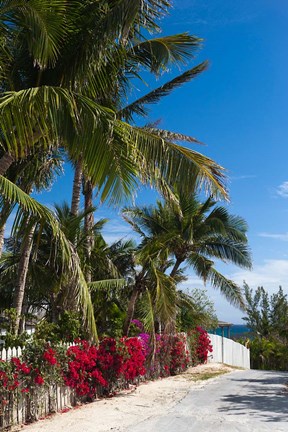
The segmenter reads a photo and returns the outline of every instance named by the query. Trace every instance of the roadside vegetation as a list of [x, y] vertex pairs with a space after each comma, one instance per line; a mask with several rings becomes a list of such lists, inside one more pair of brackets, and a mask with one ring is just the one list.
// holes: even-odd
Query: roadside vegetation
[[251, 368], [258, 369], [287, 371], [288, 359], [288, 299], [280, 286], [277, 292], [271, 295], [262, 287], [259, 287], [254, 291], [245, 283], [245, 294], [247, 305], [246, 311], [247, 315], [244, 319], [251, 330], [249, 334], [249, 338], [243, 339], [242, 342], [251, 349]]

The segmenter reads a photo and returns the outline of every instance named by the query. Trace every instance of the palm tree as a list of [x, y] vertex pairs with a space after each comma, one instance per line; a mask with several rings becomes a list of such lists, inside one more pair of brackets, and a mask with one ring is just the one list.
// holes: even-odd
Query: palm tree
[[[151, 30], [155, 25], [154, 20], [169, 6], [168, 2], [147, 0], [144, 9], [137, 0], [132, 4], [126, 0], [119, 1], [85, 2], [54, 0], [48, 4], [45, 0], [37, 0], [33, 2], [6, 0], [0, 4], [0, 31], [1, 45], [0, 58], [1, 82], [0, 105], [0, 142], [3, 152], [0, 162], [0, 191], [5, 200], [20, 203], [26, 212], [50, 223], [53, 235], [57, 235], [65, 252], [67, 266], [71, 268], [73, 260], [79, 261], [69, 241], [64, 237], [50, 212], [28, 197], [13, 183], [3, 176], [14, 161], [20, 161], [41, 148], [44, 152], [49, 146], [64, 147], [75, 164], [81, 163], [86, 179], [99, 188], [102, 199], [110, 198], [117, 202], [124, 196], [128, 196], [135, 188], [139, 179], [167, 190], [177, 181], [183, 189], [204, 182], [215, 191], [226, 194], [223, 182], [223, 169], [212, 160], [175, 143], [188, 137], [147, 128], [133, 127], [117, 117], [127, 118], [143, 109], [144, 103], [150, 103], [196, 75], [197, 71], [191, 71], [177, 81], [170, 82], [125, 108], [118, 101], [114, 91], [107, 93], [112, 81], [106, 79], [108, 63], [114, 77], [119, 71], [119, 63], [123, 71], [132, 64], [146, 65], [152, 71], [159, 72], [167, 67], [169, 58], [180, 63], [199, 43], [198, 39], [184, 34], [147, 41], [139, 34], [144, 22]], [[83, 278], [78, 263], [75, 267], [79, 278], [77, 283], [87, 294], [87, 285]], [[120, 80], [113, 82], [116, 87], [122, 79], [125, 88], [124, 72]], [[77, 200], [75, 209], [72, 214], [77, 214]], [[116, 41], [121, 41], [115, 50]], [[87, 258], [91, 254], [87, 248]], [[83, 302], [88, 296], [82, 296]]]
[[[62, 153], [50, 151], [50, 153], [46, 152], [40, 152], [36, 155], [31, 156], [25, 160], [13, 164], [10, 168], [10, 172], [13, 168], [14, 179], [26, 193], [30, 194], [33, 189], [38, 192], [51, 186], [56, 176], [61, 173], [62, 163]], [[21, 250], [13, 299], [13, 306], [16, 310], [15, 332], [18, 333], [20, 318], [22, 310], [25, 293], [27, 275], [34, 239], [34, 235], [37, 225], [37, 219], [31, 215], [24, 215], [22, 231], [20, 234], [22, 238]], [[12, 204], [6, 201], [4, 205], [4, 215], [2, 211], [2, 219], [1, 223], [5, 223], [8, 212], [5, 212], [8, 203], [10, 212], [13, 208]]]
[[[101, 105], [103, 98], [96, 89], [101, 88], [103, 96], [112, 82], [104, 79], [106, 70], [103, 63], [113, 53], [115, 41], [129, 29], [135, 34], [134, 27], [140, 27], [147, 14], [143, 15], [143, 7], [131, 8], [126, 1], [106, 3], [106, 10], [100, 2], [70, 2], [61, 8], [61, 0], [54, 0], [58, 7], [55, 22], [51, 30], [57, 37], [45, 41], [45, 47], [53, 43], [54, 49], [46, 54], [45, 60], [37, 60], [33, 51], [41, 52], [41, 46], [30, 51], [32, 34], [26, 31], [27, 19], [31, 28], [37, 24], [37, 31], [41, 32], [39, 16], [35, 25], [35, 11], [23, 17], [13, 2], [6, 0], [10, 5], [9, 18], [11, 25], [5, 27], [6, 36], [2, 60], [6, 62], [2, 79], [2, 93], [0, 97], [0, 128], [3, 137], [2, 145], [5, 152], [0, 163], [0, 173], [4, 174], [7, 169], [6, 159], [20, 158], [29, 152], [40, 142], [43, 149], [52, 142], [56, 145], [62, 144], [69, 152], [70, 156], [76, 163], [80, 157], [85, 173], [102, 192], [102, 200], [110, 196], [117, 202], [124, 195], [129, 195], [136, 185], [136, 178], [140, 176], [142, 181], [155, 182], [162, 176], [170, 185], [178, 179], [184, 184], [184, 178], [190, 180], [205, 180], [223, 193], [222, 168], [210, 159], [170, 142], [150, 131], [141, 130], [115, 118], [110, 96], [104, 100], [106, 105]], [[179, 36], [165, 40], [165, 49], [160, 50], [161, 54], [155, 61], [155, 53], [163, 41], [143, 42], [131, 47], [135, 63], [150, 63], [151, 67], [161, 70], [167, 63], [167, 58], [181, 59], [187, 56], [196, 43], [193, 37], [178, 35]], [[36, 0], [36, 8], [45, 24], [45, 18], [51, 24], [51, 9], [42, 7], [43, 0]], [[115, 61], [121, 61], [123, 48], [120, 43]], [[2, 13], [3, 27], [7, 19], [7, 14]], [[187, 176], [179, 177], [184, 169], [187, 169]], [[38, 42], [44, 44], [42, 36]], [[101, 55], [105, 46], [105, 56]], [[143, 168], [139, 174], [139, 165]]]
[[[49, 320], [56, 322], [65, 310], [81, 310], [81, 304], [79, 304], [79, 295], [75, 290], [75, 283], [72, 272], [63, 271], [61, 256], [61, 248], [57, 248], [51, 234], [51, 228], [47, 226], [42, 227], [27, 218], [23, 222], [23, 229], [19, 229], [17, 237], [9, 239], [5, 252], [1, 260], [0, 281], [1, 291], [4, 301], [9, 303], [8, 296], [10, 300], [10, 306], [18, 307], [23, 316], [23, 300], [30, 311], [46, 310], [46, 315]], [[82, 273], [85, 274], [88, 268], [94, 280], [89, 284], [89, 290], [86, 294], [90, 315], [94, 317], [94, 313], [101, 332], [105, 326], [101, 321], [108, 306], [108, 295], [112, 304], [116, 297], [112, 293], [121, 290], [125, 283], [123, 275], [127, 273], [130, 263], [129, 256], [132, 246], [131, 242], [121, 242], [108, 246], [101, 235], [101, 231], [106, 221], [105, 219], [101, 219], [94, 224], [93, 229], [94, 246], [88, 263], [85, 248], [87, 234], [85, 228], [85, 222], [86, 212], [82, 212], [75, 216], [71, 215], [68, 203], [64, 203], [55, 206], [55, 216], [67, 241], [73, 246], [73, 252], [78, 257]], [[5, 294], [7, 285], [13, 294], [14, 299]], [[99, 303], [99, 298], [106, 298], [106, 305]], [[33, 254], [31, 254], [31, 244], [35, 244]], [[95, 304], [91, 304], [90, 291]], [[17, 330], [19, 325], [17, 321]]]
[[216, 202], [210, 197], [202, 204], [194, 194], [189, 196], [178, 194], [178, 202], [167, 201], [163, 203], [158, 201], [156, 207], [126, 208], [123, 213], [125, 219], [142, 238], [141, 254], [145, 257], [160, 257], [164, 260], [172, 256], [175, 262], [170, 266], [169, 277], [176, 282], [181, 265], [186, 264], [194, 270], [196, 274], [205, 282], [209, 282], [213, 287], [220, 290], [230, 303], [244, 309], [244, 302], [241, 289], [237, 284], [216, 270], [214, 259], [232, 263], [243, 268], [251, 268], [251, 258], [247, 243], [247, 224], [241, 217], [232, 215], [223, 206], [215, 206]]

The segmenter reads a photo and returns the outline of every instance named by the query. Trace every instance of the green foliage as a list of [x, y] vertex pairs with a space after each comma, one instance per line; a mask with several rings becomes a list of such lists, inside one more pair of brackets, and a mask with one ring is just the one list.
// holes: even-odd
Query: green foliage
[[178, 290], [178, 305], [180, 310], [177, 316], [177, 327], [180, 332], [187, 332], [197, 326], [201, 326], [207, 329], [212, 329], [217, 327], [218, 321], [214, 307], [213, 301], [207, 296], [207, 291], [196, 288], [192, 290], [188, 290], [184, 292]]
[[52, 323], [44, 319], [37, 324], [33, 336], [33, 340], [37, 343], [42, 343], [48, 341], [52, 343], [63, 342], [72, 342], [76, 339], [85, 337], [85, 334], [82, 329], [81, 323], [81, 319], [79, 313], [67, 311], [64, 311], [60, 316], [57, 323]]
[[21, 334], [15, 336], [15, 325], [16, 321], [17, 313], [15, 308], [10, 308], [4, 310], [2, 315], [4, 319], [1, 325], [1, 329], [5, 330], [5, 335], [0, 336], [4, 341], [4, 346], [6, 349], [10, 347], [23, 347], [26, 343], [29, 338], [28, 332], [24, 332]]
[[[127, 307], [127, 296], [134, 283], [142, 300], [141, 311], [146, 327], [154, 331], [156, 321], [167, 329], [175, 324], [177, 307], [183, 308], [181, 327], [187, 327], [192, 318], [208, 322], [211, 314], [192, 305], [195, 299], [176, 294], [176, 286], [181, 278], [180, 271], [169, 274], [169, 258], [188, 262], [202, 278], [221, 290], [231, 302], [241, 306], [241, 293], [236, 285], [214, 270], [211, 257], [234, 262], [238, 265], [249, 266], [249, 254], [246, 247], [246, 224], [241, 218], [231, 217], [220, 206], [208, 215], [209, 222], [204, 230], [191, 234], [191, 209], [196, 211], [196, 219], [216, 203], [210, 198], [205, 204], [184, 202], [182, 210], [174, 206], [181, 201], [174, 189], [175, 185], [183, 194], [204, 187], [215, 196], [227, 197], [224, 169], [213, 160], [180, 144], [180, 142], [197, 143], [196, 138], [151, 127], [134, 127], [134, 118], [138, 115], [146, 115], [148, 106], [199, 75], [208, 67], [206, 61], [189, 69], [125, 107], [131, 90], [143, 71], [157, 76], [191, 61], [203, 40], [185, 33], [158, 37], [147, 41], [147, 31], [154, 33], [160, 29], [156, 21], [167, 13], [171, 3], [165, 0], [117, 1], [36, 0], [29, 2], [6, 0], [0, 4], [0, 78], [1, 82], [0, 101], [0, 171], [6, 175], [0, 177], [1, 208], [8, 203], [8, 214], [17, 203], [20, 209], [16, 217], [8, 254], [3, 257], [0, 270], [1, 295], [8, 304], [15, 291], [15, 277], [21, 256], [25, 256], [21, 247], [26, 235], [27, 217], [34, 223], [33, 254], [27, 259], [27, 277], [21, 289], [29, 310], [47, 309], [47, 318], [56, 322], [43, 321], [36, 327], [35, 340], [71, 340], [81, 334], [79, 317], [65, 310], [80, 311], [82, 323], [92, 338], [97, 341], [96, 320], [101, 335], [120, 336]], [[116, 203], [132, 195], [140, 182], [156, 187], [163, 196], [173, 199], [166, 207], [176, 211], [176, 223], [183, 217], [184, 225], [175, 233], [173, 216], [167, 222], [168, 234], [157, 238], [151, 248], [141, 245], [136, 256], [134, 248], [124, 244], [108, 246], [99, 232], [105, 221], [99, 221], [88, 234], [82, 226], [87, 212], [72, 216], [68, 205], [56, 206], [56, 214], [29, 196], [32, 189], [49, 188], [53, 176], [46, 155], [63, 153], [74, 164], [81, 163], [83, 174], [98, 191], [100, 199]], [[207, 246], [198, 242], [199, 233], [216, 232], [226, 239], [218, 244], [219, 237]], [[17, 173], [11, 178], [2, 159], [3, 154], [13, 159], [11, 170]], [[196, 242], [198, 247], [184, 256], [182, 247], [179, 259], [179, 237], [184, 239], [184, 251]], [[93, 237], [91, 253], [86, 254], [88, 236]], [[25, 167], [30, 157], [35, 163], [34, 169]], [[6, 224], [2, 213], [1, 227]], [[87, 277], [87, 268], [92, 279]], [[5, 284], [8, 278], [9, 290]]]
[[258, 287], [254, 293], [246, 283], [244, 286], [247, 305], [246, 312], [247, 316], [243, 318], [246, 322], [248, 327], [252, 330], [252, 338], [243, 342], [249, 345], [251, 350], [251, 364], [253, 368], [258, 369], [287, 370], [288, 366], [288, 304], [287, 295], [284, 294], [283, 290], [280, 286], [278, 292], [269, 296], [268, 292], [262, 287]]
[[59, 327], [54, 323], [49, 322], [45, 320], [41, 320], [35, 327], [35, 331], [33, 335], [33, 339], [37, 342], [50, 341], [48, 342], [54, 343], [59, 341]]
[[251, 340], [248, 345], [250, 349], [251, 355], [251, 368], [255, 369], [287, 371], [288, 366], [288, 345], [284, 343], [272, 336], [267, 337], [262, 337], [264, 338], [257, 337]]

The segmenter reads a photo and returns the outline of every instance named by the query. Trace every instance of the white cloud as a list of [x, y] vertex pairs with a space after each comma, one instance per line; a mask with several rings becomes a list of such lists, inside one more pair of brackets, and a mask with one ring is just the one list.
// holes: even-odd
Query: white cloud
[[272, 292], [277, 291], [280, 285], [287, 290], [288, 284], [288, 260], [265, 260], [263, 264], [259, 265], [256, 265], [252, 271], [244, 270], [239, 270], [229, 275], [229, 277], [237, 283], [242, 285], [244, 280], [252, 288], [256, 288], [259, 286], [263, 286], [267, 291]]
[[281, 185], [279, 185], [276, 191], [276, 193], [280, 196], [284, 198], [288, 198], [288, 181], [283, 182]]
[[140, 238], [137, 235], [132, 229], [130, 225], [121, 221], [122, 220], [112, 219], [106, 223], [102, 232], [105, 240], [108, 244], [110, 244], [123, 238], [130, 239], [134, 239], [136, 240]]
[[[232, 271], [227, 274], [223, 268], [219, 269], [226, 277], [234, 281], [242, 288], [244, 280], [251, 288], [255, 289], [259, 286], [263, 286], [269, 293], [277, 292], [280, 285], [288, 294], [288, 260], [282, 260], [265, 260], [262, 264], [256, 265], [252, 271], [246, 270], [241, 270]], [[203, 282], [191, 273], [186, 281], [181, 284], [181, 289], [190, 288], [201, 288], [206, 289], [209, 297], [213, 300], [218, 318], [220, 320], [236, 324], [241, 323], [241, 320], [245, 314], [238, 309], [230, 305], [223, 295], [217, 290], [208, 285], [204, 286]]]
[[288, 241], [288, 232], [284, 233], [281, 233], [275, 234], [263, 232], [264, 233], [259, 233], [260, 238], [261, 237], [274, 239], [284, 241]]
[[243, 180], [257, 178], [257, 176], [256, 175], [252, 175], [246, 174], [248, 175], [243, 174], [245, 175], [233, 176], [231, 176], [230, 179], [233, 180]]

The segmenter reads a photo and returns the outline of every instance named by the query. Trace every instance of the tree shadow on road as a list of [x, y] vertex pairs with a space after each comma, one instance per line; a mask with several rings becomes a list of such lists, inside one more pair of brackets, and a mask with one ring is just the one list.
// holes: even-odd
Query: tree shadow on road
[[223, 402], [223, 406], [219, 410], [231, 415], [247, 415], [247, 411], [251, 417], [257, 418], [267, 422], [278, 422], [283, 421], [288, 423], [288, 389], [285, 385], [288, 380], [288, 373], [274, 372], [265, 372], [263, 374], [263, 378], [251, 379], [247, 379], [235, 378], [230, 380], [233, 381], [241, 382], [246, 391], [246, 394], [227, 394], [220, 400]]

